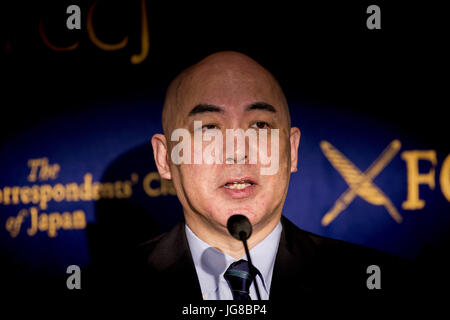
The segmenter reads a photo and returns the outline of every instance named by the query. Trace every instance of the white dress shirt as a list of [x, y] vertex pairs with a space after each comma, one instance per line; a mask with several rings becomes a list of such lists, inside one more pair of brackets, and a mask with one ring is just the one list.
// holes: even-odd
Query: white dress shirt
[[[186, 225], [186, 234], [189, 246], [200, 284], [201, 289], [204, 300], [233, 300], [232, 292], [223, 276], [230, 264], [241, 259], [247, 260], [245, 255], [238, 260], [214, 248], [196, 236], [190, 228]], [[249, 251], [254, 266], [260, 271], [262, 278], [258, 276], [256, 279], [262, 300], [269, 300], [270, 288], [275, 260], [278, 249], [282, 228], [281, 222], [279, 222], [271, 233]], [[254, 283], [251, 284], [250, 291], [250, 296], [252, 300], [257, 300], [257, 297]]]

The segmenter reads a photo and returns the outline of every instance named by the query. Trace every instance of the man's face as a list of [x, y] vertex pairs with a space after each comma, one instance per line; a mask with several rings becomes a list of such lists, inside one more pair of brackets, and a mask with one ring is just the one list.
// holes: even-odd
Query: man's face
[[[189, 130], [194, 143], [194, 121], [202, 121], [202, 134], [213, 129], [220, 130], [223, 136], [222, 164], [184, 164], [176, 165], [170, 160], [170, 175], [184, 209], [186, 220], [206, 222], [215, 228], [223, 230], [226, 226], [228, 218], [235, 214], [242, 214], [248, 217], [255, 229], [266, 224], [271, 220], [278, 219], [286, 196], [290, 173], [296, 170], [298, 141], [300, 134], [297, 128], [290, 129], [285, 102], [270, 78], [262, 74], [258, 76], [251, 72], [221, 71], [207, 68], [189, 79], [179, 88], [177, 111], [174, 129], [181, 128]], [[257, 150], [257, 146], [250, 145], [247, 137], [245, 148], [234, 148], [233, 159], [226, 159], [226, 129], [241, 129], [245, 131], [250, 128], [254, 128], [258, 136], [259, 129], [267, 129], [268, 152], [271, 156], [271, 129], [279, 129], [278, 149], [279, 159], [279, 169], [272, 175], [261, 175], [261, 167], [270, 167], [270, 164], [262, 165], [259, 160], [256, 164], [249, 164], [249, 151]], [[170, 159], [172, 148], [180, 142], [167, 140], [168, 150], [167, 157]], [[236, 164], [237, 161], [246, 157], [245, 164]], [[212, 142], [203, 142], [203, 150]], [[194, 155], [194, 147], [192, 142], [191, 154]], [[165, 136], [170, 139], [171, 131]]]

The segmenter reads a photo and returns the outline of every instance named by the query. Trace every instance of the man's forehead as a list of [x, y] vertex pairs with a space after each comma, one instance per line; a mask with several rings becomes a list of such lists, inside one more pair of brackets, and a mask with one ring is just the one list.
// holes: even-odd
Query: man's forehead
[[231, 109], [242, 111], [251, 104], [260, 102], [272, 105], [278, 113], [286, 113], [289, 120], [286, 100], [283, 92], [275, 78], [265, 69], [254, 60], [242, 54], [225, 52], [212, 55], [183, 71], [174, 81], [169, 88], [166, 99], [170, 102], [164, 106], [169, 108], [163, 112], [163, 121], [180, 123], [190, 112], [198, 105], [213, 105], [223, 107], [227, 112]]
[[220, 107], [222, 113], [237, 112], [242, 112], [252, 110], [265, 110], [265, 108], [248, 108], [256, 103], [270, 105], [274, 111], [283, 112], [282, 107], [284, 102], [274, 85], [268, 81], [261, 80], [261, 77], [250, 77], [244, 76], [240, 77], [236, 76], [231, 77], [227, 75], [223, 77], [214, 75], [211, 77], [206, 76], [202, 78], [192, 79], [188, 85], [184, 86], [180, 86], [177, 96], [177, 103], [180, 112], [184, 115], [191, 113], [192, 109], [199, 105], [210, 105]]
[[[231, 100], [236, 99], [240, 100], [251, 99], [267, 99], [274, 95], [275, 91], [275, 84], [273, 80], [266, 75], [260, 72], [253, 72], [253, 73], [227, 69], [207, 68], [194, 73], [184, 78], [177, 89], [178, 98], [185, 100], [191, 99], [208, 100]], [[220, 101], [210, 101], [216, 103]]]

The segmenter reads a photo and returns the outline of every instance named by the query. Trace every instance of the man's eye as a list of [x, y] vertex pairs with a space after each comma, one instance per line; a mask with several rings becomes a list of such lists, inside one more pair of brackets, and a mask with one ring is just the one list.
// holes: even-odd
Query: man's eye
[[251, 127], [257, 129], [266, 129], [270, 128], [270, 125], [266, 122], [262, 121], [258, 121], [254, 123]]
[[208, 125], [203, 125], [202, 128], [203, 131], [208, 130], [215, 129], [219, 128], [214, 124], [206, 124]]

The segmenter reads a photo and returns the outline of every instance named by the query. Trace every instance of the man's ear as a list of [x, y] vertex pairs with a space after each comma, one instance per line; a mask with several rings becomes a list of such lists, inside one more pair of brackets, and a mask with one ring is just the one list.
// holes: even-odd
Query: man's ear
[[162, 134], [156, 134], [152, 136], [151, 142], [153, 149], [154, 157], [157, 168], [160, 175], [163, 179], [171, 180], [171, 175], [168, 157], [168, 148], [165, 136]]
[[290, 140], [291, 160], [291, 173], [297, 171], [298, 159], [298, 152], [301, 133], [300, 129], [296, 127], [292, 127], [290, 130]]

